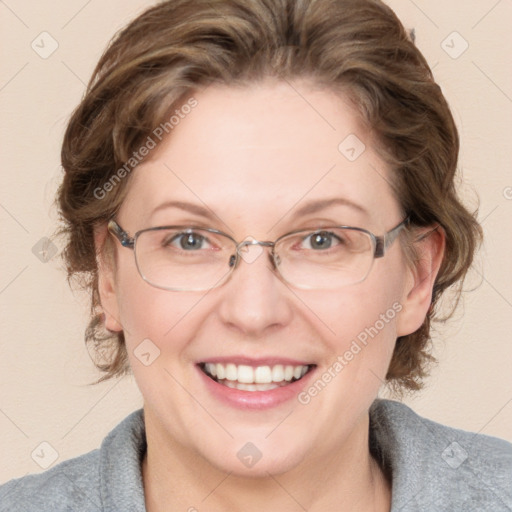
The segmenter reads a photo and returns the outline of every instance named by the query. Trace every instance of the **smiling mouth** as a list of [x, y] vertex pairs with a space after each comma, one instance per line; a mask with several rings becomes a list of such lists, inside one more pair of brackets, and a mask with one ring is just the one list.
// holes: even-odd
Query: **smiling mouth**
[[202, 362], [197, 366], [209, 377], [216, 382], [227, 387], [233, 388], [245, 391], [266, 391], [286, 386], [301, 379], [317, 365], [312, 364], [306, 365], [285, 365], [261, 366], [237, 365], [230, 363], [226, 364]]

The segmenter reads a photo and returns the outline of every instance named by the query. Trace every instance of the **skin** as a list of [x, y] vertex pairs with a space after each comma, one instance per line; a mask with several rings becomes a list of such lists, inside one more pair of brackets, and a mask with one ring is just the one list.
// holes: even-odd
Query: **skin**
[[[413, 267], [407, 264], [399, 242], [394, 243], [383, 258], [376, 260], [368, 278], [357, 285], [331, 290], [300, 290], [282, 282], [272, 270], [265, 252], [250, 264], [243, 261], [225, 284], [208, 292], [169, 292], [148, 285], [137, 272], [133, 252], [116, 243], [115, 264], [101, 263], [100, 292], [106, 315], [106, 327], [113, 331], [124, 329], [132, 369], [144, 399], [148, 449], [142, 468], [148, 511], [165, 510], [310, 510], [390, 510], [390, 485], [368, 451], [369, 408], [383, 383], [397, 337], [414, 332], [422, 323], [429, 307], [432, 288], [443, 254], [444, 240], [441, 230], [421, 242], [419, 262]], [[243, 88], [212, 86], [194, 95], [199, 104], [132, 174], [127, 197], [116, 219], [131, 235], [143, 228], [169, 224], [200, 224], [225, 231], [240, 241], [250, 235], [259, 240], [273, 240], [287, 232], [321, 223], [361, 226], [380, 236], [400, 222], [404, 216], [388, 183], [390, 172], [374, 151], [367, 131], [350, 104], [338, 95], [305, 82], [287, 83], [269, 81]], [[242, 355], [251, 357], [278, 356], [314, 362], [320, 376], [367, 326], [371, 326], [398, 301], [402, 309], [307, 406], [293, 400], [264, 411], [242, 411], [213, 399], [198, 374], [194, 364], [212, 357]], [[344, 204], [296, 218], [293, 214], [310, 200], [340, 196], [361, 206], [366, 213]], [[206, 207], [217, 216], [211, 220], [173, 207], [151, 212], [168, 200], [182, 200]], [[337, 147], [348, 134], [356, 134], [367, 148], [353, 163], [346, 159]], [[134, 356], [133, 350], [147, 337], [160, 349], [160, 356], [147, 367]], [[250, 469], [240, 462], [236, 454], [248, 440], [257, 446], [263, 457]], [[97, 244], [105, 237], [105, 230], [98, 230]]]

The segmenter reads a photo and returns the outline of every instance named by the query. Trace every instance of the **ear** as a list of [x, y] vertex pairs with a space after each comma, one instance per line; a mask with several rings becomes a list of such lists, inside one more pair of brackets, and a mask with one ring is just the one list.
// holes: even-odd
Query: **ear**
[[443, 259], [445, 248], [445, 233], [441, 226], [422, 228], [417, 237], [414, 245], [418, 254], [418, 259], [413, 262], [401, 302], [403, 307], [397, 320], [397, 336], [403, 336], [413, 333], [421, 327], [431, 305], [433, 287]]
[[116, 291], [115, 278], [115, 263], [113, 254], [108, 254], [104, 247], [107, 242], [108, 232], [106, 225], [95, 228], [94, 235], [98, 272], [98, 288], [102, 310], [104, 314], [105, 320], [104, 320], [106, 329], [112, 332], [119, 332], [123, 330], [122, 326], [119, 320], [119, 309]]

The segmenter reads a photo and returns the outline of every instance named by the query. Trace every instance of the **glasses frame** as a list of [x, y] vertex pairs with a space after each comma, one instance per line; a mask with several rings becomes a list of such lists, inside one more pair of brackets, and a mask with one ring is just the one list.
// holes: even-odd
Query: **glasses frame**
[[137, 269], [142, 279], [155, 288], [171, 291], [202, 291], [197, 289], [191, 290], [159, 286], [148, 280], [141, 271], [137, 258], [136, 247], [137, 240], [142, 233], [150, 231], [157, 231], [169, 229], [179, 229], [200, 230], [223, 236], [232, 241], [235, 246], [235, 254], [231, 256], [228, 264], [230, 268], [228, 273], [212, 287], [201, 289], [204, 291], [216, 288], [225, 283], [233, 273], [242, 258], [239, 252], [245, 247], [251, 245], [258, 245], [271, 248], [271, 260], [279, 277], [290, 285], [298, 288], [313, 289], [313, 287], [302, 287], [289, 282], [284, 278], [279, 270], [279, 255], [274, 252], [275, 245], [284, 238], [301, 233], [312, 233], [336, 228], [357, 231], [367, 234], [370, 238], [374, 247], [372, 263], [364, 278], [352, 284], [356, 284], [365, 280], [370, 273], [375, 259], [384, 257], [386, 251], [396, 239], [401, 231], [409, 224], [411, 218], [407, 216], [399, 223], [380, 237], [363, 228], [343, 225], [325, 226], [291, 231], [277, 238], [274, 242], [270, 241], [246, 240], [239, 242], [226, 233], [216, 229], [190, 225], [170, 225], [147, 228], [138, 231], [132, 236], [119, 225], [112, 216], [108, 223], [108, 230], [120, 243], [124, 247], [133, 250]]

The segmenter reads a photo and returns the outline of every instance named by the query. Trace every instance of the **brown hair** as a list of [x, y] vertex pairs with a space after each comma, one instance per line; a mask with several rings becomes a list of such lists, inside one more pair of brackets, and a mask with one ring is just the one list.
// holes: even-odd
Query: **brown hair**
[[118, 209], [126, 193], [129, 178], [112, 181], [156, 127], [168, 121], [171, 112], [198, 89], [212, 83], [245, 86], [268, 77], [280, 80], [306, 79], [349, 96], [370, 128], [382, 155], [392, 168], [397, 196], [403, 211], [409, 213], [412, 227], [440, 225], [447, 235], [445, 256], [433, 290], [432, 305], [421, 328], [412, 334], [398, 338], [387, 377], [389, 381], [404, 389], [419, 389], [429, 361], [430, 326], [441, 294], [451, 285], [458, 284], [456, 297], [481, 237], [481, 229], [473, 215], [465, 209], [457, 197], [454, 184], [459, 146], [458, 134], [448, 106], [425, 60], [392, 10], [377, 0], [173, 0], [160, 3], [145, 12], [114, 37], [95, 69], [84, 98], [71, 117], [63, 142], [62, 160], [65, 176], [57, 197], [67, 240], [64, 256], [69, 278], [76, 277], [92, 294], [92, 317], [85, 338], [105, 360], [95, 362], [105, 374], [99, 381], [127, 372], [129, 368], [123, 333], [111, 333], [105, 330], [98, 291], [98, 271], [94, 229], [104, 224]]

